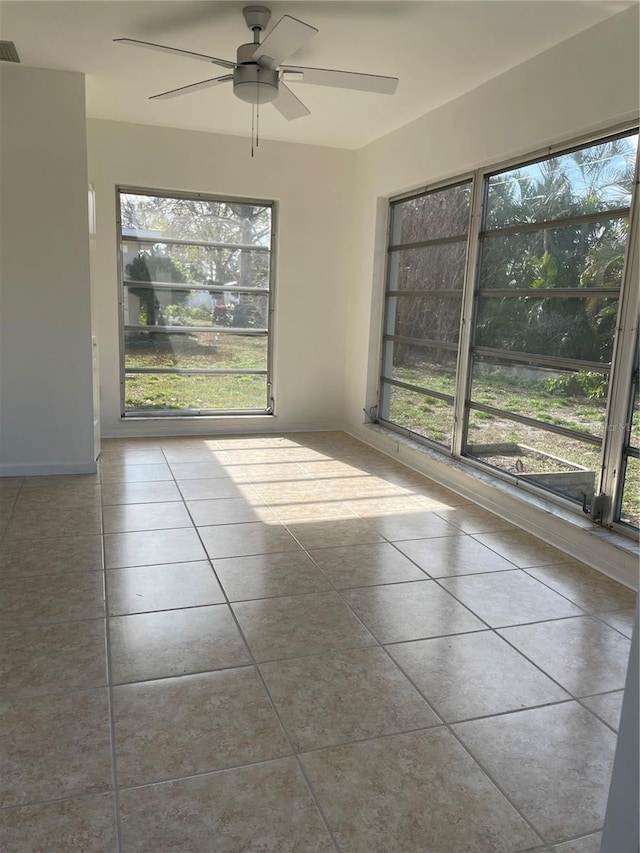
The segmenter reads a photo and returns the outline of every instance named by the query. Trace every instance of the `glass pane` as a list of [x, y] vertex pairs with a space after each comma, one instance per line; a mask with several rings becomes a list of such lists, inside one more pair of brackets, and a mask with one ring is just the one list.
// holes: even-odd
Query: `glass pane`
[[499, 418], [484, 412], [470, 409], [469, 416], [466, 453], [494, 467], [582, 504], [584, 494], [590, 496], [594, 492], [596, 476], [600, 466], [600, 448], [596, 446], [540, 429], [522, 425], [506, 418]]
[[487, 201], [486, 228], [498, 228], [520, 223], [539, 222], [626, 207], [630, 204], [638, 136], [634, 134], [623, 138], [602, 143], [497, 174], [489, 178]]
[[201, 376], [185, 376], [166, 374], [125, 374], [125, 403], [127, 410], [175, 410], [186, 409], [209, 410], [248, 409], [266, 410], [267, 400], [267, 385], [266, 376], [241, 375]]
[[126, 286], [124, 290], [123, 316], [125, 326], [144, 326], [175, 327], [186, 326], [250, 328], [266, 328], [268, 312], [268, 295], [225, 292], [221, 293], [193, 290], [172, 290], [157, 288]]
[[256, 337], [210, 333], [179, 334], [162, 332], [131, 331], [125, 333], [125, 365], [126, 369], [137, 368], [168, 368], [223, 369], [234, 368], [267, 369], [267, 336]]
[[257, 287], [269, 289], [270, 252], [196, 246], [164, 244], [160, 242], [151, 245], [128, 241], [122, 241], [123, 281], [142, 281], [207, 284], [212, 285], [236, 285], [240, 287]]
[[458, 342], [462, 296], [457, 294], [452, 297], [427, 296], [423, 297], [406, 296], [400, 297], [389, 297], [387, 301], [387, 334], [453, 343]]
[[430, 390], [454, 396], [455, 392], [456, 365], [457, 351], [403, 344], [398, 342], [387, 342], [385, 346], [385, 359], [384, 376], [390, 378]]
[[479, 284], [480, 288], [521, 289], [585, 288], [592, 287], [620, 287], [628, 232], [628, 220], [619, 219], [587, 223], [559, 228], [531, 231], [503, 236], [499, 234], [485, 237], [482, 244]]
[[624, 484], [620, 520], [637, 527], [640, 526], [640, 460], [633, 457], [628, 457], [626, 461], [625, 479]]
[[451, 445], [453, 426], [453, 404], [445, 401], [392, 386], [386, 386], [385, 395], [388, 401], [382, 416], [391, 423], [411, 430], [417, 434], [448, 446]]
[[464, 282], [466, 255], [466, 241], [460, 241], [451, 243], [400, 250], [391, 253], [389, 257], [389, 290], [423, 290], [427, 291], [448, 290], [461, 290]]
[[471, 182], [428, 193], [415, 198], [393, 203], [391, 207], [391, 244], [395, 245], [455, 236], [464, 235], [468, 232], [471, 192]]
[[618, 300], [605, 298], [546, 298], [532, 297], [521, 297], [483, 298], [479, 300], [475, 331], [475, 345], [509, 351], [531, 353], [603, 363], [610, 363], [617, 318]]
[[120, 193], [122, 227], [123, 233], [145, 237], [170, 237], [174, 239], [193, 239], [227, 243], [270, 245], [271, 223], [271, 208], [268, 206], [217, 201], [179, 198], [167, 198], [131, 193]]
[[502, 363], [498, 360], [476, 357], [473, 365], [471, 399], [476, 402], [541, 421], [597, 436], [603, 437], [609, 383], [607, 375], [590, 371], [563, 371], [522, 363]]

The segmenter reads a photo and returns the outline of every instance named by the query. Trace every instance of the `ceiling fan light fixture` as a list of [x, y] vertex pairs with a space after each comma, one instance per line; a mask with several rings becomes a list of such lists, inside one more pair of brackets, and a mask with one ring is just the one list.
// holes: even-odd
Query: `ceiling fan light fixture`
[[233, 71], [233, 90], [236, 97], [245, 102], [252, 104], [263, 104], [271, 102], [277, 97], [279, 80], [278, 71], [252, 64], [239, 66]]

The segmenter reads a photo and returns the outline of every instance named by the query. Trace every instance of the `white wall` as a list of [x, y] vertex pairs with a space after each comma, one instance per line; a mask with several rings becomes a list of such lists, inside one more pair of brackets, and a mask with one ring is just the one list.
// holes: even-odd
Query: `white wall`
[[639, 115], [638, 10], [636, 6], [562, 43], [463, 96], [358, 151], [355, 223], [359, 229], [354, 244], [358, 252], [356, 273], [350, 295], [349, 316], [353, 318], [345, 360], [345, 418], [350, 428], [357, 428], [363, 423], [362, 407], [375, 403], [379, 358], [379, 332], [381, 324], [385, 198], [535, 150], [594, 130], [605, 129]]
[[[88, 120], [89, 175], [96, 192], [97, 224], [95, 287], [97, 327], [100, 352], [102, 435], [151, 433], [169, 430], [177, 432], [248, 430], [277, 430], [332, 427], [342, 424], [343, 379], [346, 291], [350, 284], [347, 273], [349, 263], [352, 195], [355, 153], [335, 149], [262, 141], [253, 159], [250, 155], [250, 113], [247, 109], [247, 137], [235, 137], [95, 120]], [[277, 201], [276, 317], [274, 363], [274, 387], [277, 417], [196, 419], [142, 421], [120, 418], [115, 200], [115, 185], [198, 192]]]
[[87, 222], [87, 169], [84, 82], [82, 74], [41, 70], [2, 63], [0, 73], [0, 475], [96, 471], [93, 452], [89, 246]]

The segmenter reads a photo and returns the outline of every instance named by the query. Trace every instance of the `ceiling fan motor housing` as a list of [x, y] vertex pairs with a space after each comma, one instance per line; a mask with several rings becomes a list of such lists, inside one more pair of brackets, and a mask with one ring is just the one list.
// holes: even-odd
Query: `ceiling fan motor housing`
[[233, 91], [237, 98], [252, 104], [261, 104], [268, 103], [274, 100], [278, 94], [278, 74], [277, 70], [261, 66], [256, 63], [238, 65], [233, 72]]

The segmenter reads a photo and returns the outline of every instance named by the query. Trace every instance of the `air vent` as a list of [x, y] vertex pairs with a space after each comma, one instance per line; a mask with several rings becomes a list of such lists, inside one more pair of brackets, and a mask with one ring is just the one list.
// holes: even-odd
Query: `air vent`
[[20, 59], [15, 45], [12, 41], [0, 40], [0, 61], [14, 62], [19, 63]]

